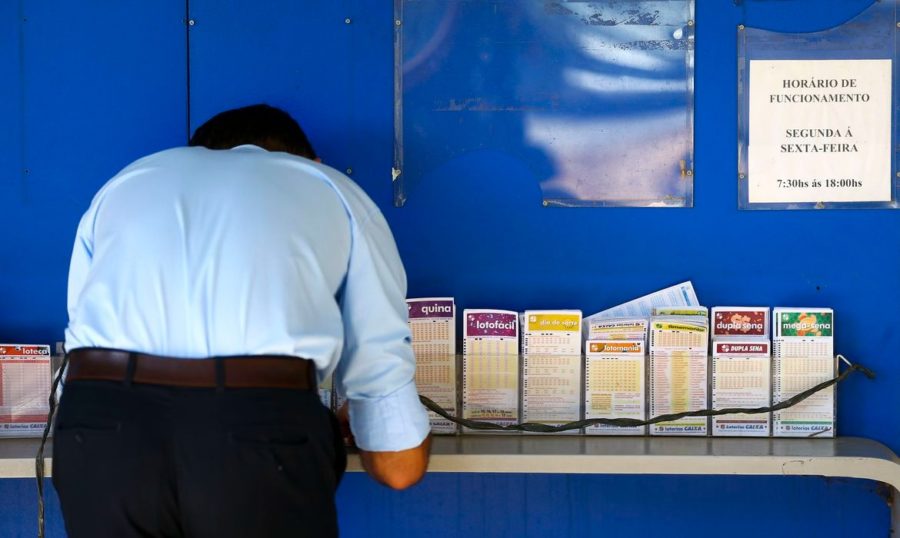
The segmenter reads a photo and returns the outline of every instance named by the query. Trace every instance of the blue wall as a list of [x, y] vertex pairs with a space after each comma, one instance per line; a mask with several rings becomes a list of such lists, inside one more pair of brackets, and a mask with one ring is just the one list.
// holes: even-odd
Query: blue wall
[[[284, 107], [302, 121], [326, 163], [346, 171], [380, 204], [393, 228], [408, 271], [410, 296], [455, 295], [458, 307], [579, 308], [588, 313], [690, 278], [704, 304], [755, 304], [834, 307], [837, 314], [837, 351], [878, 371], [876, 382], [851, 377], [839, 390], [839, 433], [871, 437], [900, 452], [898, 333], [900, 294], [900, 211], [741, 212], [736, 209], [736, 27], [739, 23], [781, 30], [817, 30], [842, 22], [871, 4], [871, 0], [697, 0], [695, 208], [670, 210], [545, 208], [525, 166], [498, 152], [464, 155], [440, 166], [416, 185], [403, 209], [391, 206], [393, 16], [390, 3], [349, 0], [330, 2], [191, 0], [189, 40], [185, 0], [49, 2], [10, 0], [0, 3], [0, 189], [4, 220], [0, 243], [0, 341], [48, 343], [63, 339], [67, 263], [76, 223], [95, 192], [117, 170], [145, 153], [185, 143], [187, 131], [222, 109], [262, 101]], [[771, 536], [887, 536], [889, 512], [871, 483], [814, 479], [433, 475], [412, 491], [389, 495], [361, 475], [348, 476], [338, 495], [346, 536], [571, 535], [642, 533], [712, 537], [737, 524], [733, 536], [756, 536], [759, 521]], [[0, 535], [32, 535], [30, 483], [0, 480], [0, 526]], [[638, 245], [631, 255], [610, 263], [591, 247], [597, 232], [616, 234], [623, 244]], [[680, 251], [664, 237], [681, 231], [697, 238]], [[474, 242], [484, 228], [497, 230], [498, 241]], [[745, 520], [739, 509], [754, 504], [759, 515]]]

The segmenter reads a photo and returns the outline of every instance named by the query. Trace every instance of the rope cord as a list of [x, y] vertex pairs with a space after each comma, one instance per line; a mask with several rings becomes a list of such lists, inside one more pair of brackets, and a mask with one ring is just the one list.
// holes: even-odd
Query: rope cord
[[35, 474], [37, 482], [38, 502], [38, 538], [44, 538], [45, 534], [44, 479], [44, 457], [45, 447], [51, 428], [52, 422], [57, 406], [57, 400], [56, 395], [68, 362], [68, 354], [66, 353], [59, 368], [51, 386], [51, 390], [49, 398], [49, 411], [46, 424], [43, 432], [40, 445], [35, 460]]
[[754, 408], [744, 408], [708, 409], [661, 415], [645, 420], [622, 418], [594, 418], [575, 421], [559, 425], [551, 425], [533, 422], [505, 425], [482, 421], [472, 420], [453, 416], [429, 398], [421, 395], [419, 397], [424, 406], [442, 417], [455, 423], [473, 430], [518, 431], [545, 433], [554, 433], [578, 429], [597, 424], [621, 427], [635, 427], [673, 421], [688, 417], [708, 417], [729, 414], [759, 414], [782, 410], [797, 405], [814, 394], [839, 383], [855, 371], [861, 371], [868, 379], [875, 379], [875, 373], [862, 365], [850, 363], [844, 356], [838, 354], [837, 358], [849, 365], [845, 371], [836, 377], [821, 383], [790, 398], [771, 406]]

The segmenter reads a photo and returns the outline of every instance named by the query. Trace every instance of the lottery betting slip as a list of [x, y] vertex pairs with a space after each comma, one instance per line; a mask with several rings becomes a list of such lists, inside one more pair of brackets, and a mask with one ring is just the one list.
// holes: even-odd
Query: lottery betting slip
[[[836, 376], [837, 367], [834, 355], [833, 337], [834, 331], [834, 311], [828, 308], [788, 308], [781, 307], [773, 309], [773, 363], [772, 398], [774, 403], [781, 402]], [[835, 387], [831, 386], [815, 394], [793, 407], [773, 413], [773, 435], [779, 437], [833, 437], [835, 433]]]
[[[463, 380], [462, 403], [463, 417], [467, 419], [486, 421], [502, 425], [511, 425], [519, 422], [519, 354], [488, 354], [468, 353], [463, 356]], [[463, 428], [466, 433], [476, 433], [481, 431]]]
[[[711, 400], [713, 409], [769, 407], [770, 403], [771, 355], [770, 343], [764, 338], [736, 340], [714, 340], [711, 370]], [[770, 432], [770, 412], [759, 414], [731, 414], [712, 417], [712, 436], [768, 437]]]
[[524, 322], [523, 331], [523, 354], [569, 355], [580, 355], [582, 344], [581, 336], [582, 314], [580, 310], [550, 310], [546, 311], [528, 310], [523, 315]]
[[[522, 407], [522, 422], [537, 422], [552, 425], [559, 425], [580, 420], [581, 413], [582, 377], [582, 358], [580, 353], [571, 355], [529, 353], [523, 356]], [[569, 430], [561, 433], [577, 434], [579, 430]]]
[[49, 410], [48, 402], [51, 388], [51, 358], [49, 345], [26, 345], [0, 344], [0, 437], [40, 437], [43, 433]]
[[476, 309], [464, 309], [464, 329], [463, 354], [501, 355], [510, 354], [519, 355], [519, 317], [517, 312], [502, 310]]
[[[585, 418], [627, 418], [645, 420], [645, 350], [643, 338], [635, 340], [589, 340], [586, 344], [585, 369]], [[598, 424], [585, 427], [585, 434], [602, 435], [645, 435], [646, 426], [630, 427], [621, 427]]]
[[[707, 407], [708, 386], [707, 369], [708, 340], [709, 336], [708, 319], [704, 316], [659, 316], [651, 318], [650, 324], [649, 383], [649, 416], [654, 417], [659, 415], [701, 410]], [[690, 435], [705, 436], [707, 432], [707, 419], [702, 417], [687, 417], [675, 421], [658, 423], [650, 426], [650, 435]]]
[[[412, 339], [412, 345], [416, 358], [416, 368], [415, 381], [419, 393], [429, 398], [453, 415], [457, 413], [456, 395], [457, 391], [455, 308], [454, 298], [418, 298], [407, 300], [409, 323]], [[429, 410], [429, 416], [432, 433], [451, 434], [456, 433], [457, 425]]]

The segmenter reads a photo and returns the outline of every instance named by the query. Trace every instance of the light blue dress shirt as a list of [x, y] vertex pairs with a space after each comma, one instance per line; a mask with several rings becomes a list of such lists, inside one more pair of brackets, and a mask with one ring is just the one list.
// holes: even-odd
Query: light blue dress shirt
[[302, 158], [249, 145], [232, 149], [178, 148], [156, 153], [132, 163], [101, 188], [79, 224], [69, 272], [67, 348], [98, 347], [136, 351], [188, 359], [232, 355], [274, 354], [312, 358], [322, 379], [334, 373], [335, 388], [349, 399], [351, 426], [359, 448], [375, 451], [395, 451], [419, 446], [429, 431], [428, 417], [418, 398], [414, 382], [415, 362], [407, 323], [406, 278], [390, 229], [377, 207], [355, 183], [330, 167]]

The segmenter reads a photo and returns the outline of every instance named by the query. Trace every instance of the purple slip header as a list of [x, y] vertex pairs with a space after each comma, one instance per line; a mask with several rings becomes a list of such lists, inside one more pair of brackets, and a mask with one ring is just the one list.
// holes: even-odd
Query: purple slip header
[[441, 300], [437, 301], [407, 301], [409, 319], [438, 318], [452, 318], [454, 315], [454, 304], [452, 300]]
[[493, 336], [516, 337], [517, 333], [518, 314], [494, 313], [468, 313], [466, 321], [466, 336]]

